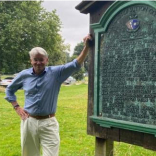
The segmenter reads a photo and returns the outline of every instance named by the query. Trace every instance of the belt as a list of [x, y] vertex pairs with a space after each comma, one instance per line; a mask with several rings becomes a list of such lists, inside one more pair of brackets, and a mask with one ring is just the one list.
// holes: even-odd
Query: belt
[[51, 115], [41, 116], [35, 116], [29, 115], [29, 116], [39, 120], [41, 119], [45, 119], [50, 118], [55, 116], [55, 114], [49, 114]]

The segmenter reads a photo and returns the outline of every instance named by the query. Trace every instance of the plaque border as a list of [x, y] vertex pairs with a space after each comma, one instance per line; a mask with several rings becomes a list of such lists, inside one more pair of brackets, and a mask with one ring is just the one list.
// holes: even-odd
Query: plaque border
[[113, 127], [130, 130], [140, 132], [151, 134], [155, 135], [156, 138], [156, 126], [148, 124], [144, 124], [133, 122], [121, 120], [114, 119], [110, 118], [102, 117], [101, 114], [102, 113], [99, 104], [99, 87], [100, 85], [98, 79], [99, 81], [99, 76], [100, 70], [99, 72], [100, 54], [100, 34], [106, 32], [110, 22], [118, 12], [126, 8], [127, 7], [132, 6], [138, 4], [142, 4], [147, 5], [156, 9], [156, 2], [154, 1], [116, 1], [109, 7], [100, 20], [99, 23], [92, 24], [90, 25], [93, 30], [94, 30], [95, 36], [95, 51], [94, 77], [94, 114], [91, 116], [90, 117], [91, 120], [102, 127], [109, 128]]

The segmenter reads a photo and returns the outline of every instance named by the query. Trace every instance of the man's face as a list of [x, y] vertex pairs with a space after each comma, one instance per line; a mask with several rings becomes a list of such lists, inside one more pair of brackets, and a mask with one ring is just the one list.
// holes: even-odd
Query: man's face
[[39, 54], [36, 55], [30, 58], [31, 63], [33, 67], [35, 74], [41, 74], [43, 71], [48, 62], [48, 58], [43, 55]]

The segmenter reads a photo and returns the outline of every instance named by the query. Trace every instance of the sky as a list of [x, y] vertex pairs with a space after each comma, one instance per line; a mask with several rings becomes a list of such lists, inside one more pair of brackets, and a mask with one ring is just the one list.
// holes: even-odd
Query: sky
[[80, 0], [74, 0], [70, 1], [44, 1], [42, 4], [42, 5], [47, 11], [51, 11], [55, 9], [56, 9], [56, 13], [59, 17], [62, 23], [61, 36], [62, 34], [63, 39], [65, 39], [65, 44], [70, 44], [71, 48], [70, 53], [71, 56], [72, 54], [75, 46], [82, 41], [83, 41], [83, 39], [89, 32], [89, 14], [83, 14], [79, 12], [80, 11], [75, 9], [75, 7], [82, 1]]

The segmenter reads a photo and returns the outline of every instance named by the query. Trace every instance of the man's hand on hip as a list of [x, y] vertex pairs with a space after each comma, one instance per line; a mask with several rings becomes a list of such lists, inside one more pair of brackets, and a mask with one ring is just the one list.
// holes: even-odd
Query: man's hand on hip
[[22, 120], [26, 120], [29, 116], [29, 115], [23, 108], [19, 107], [18, 106], [15, 110], [18, 115], [19, 115]]

